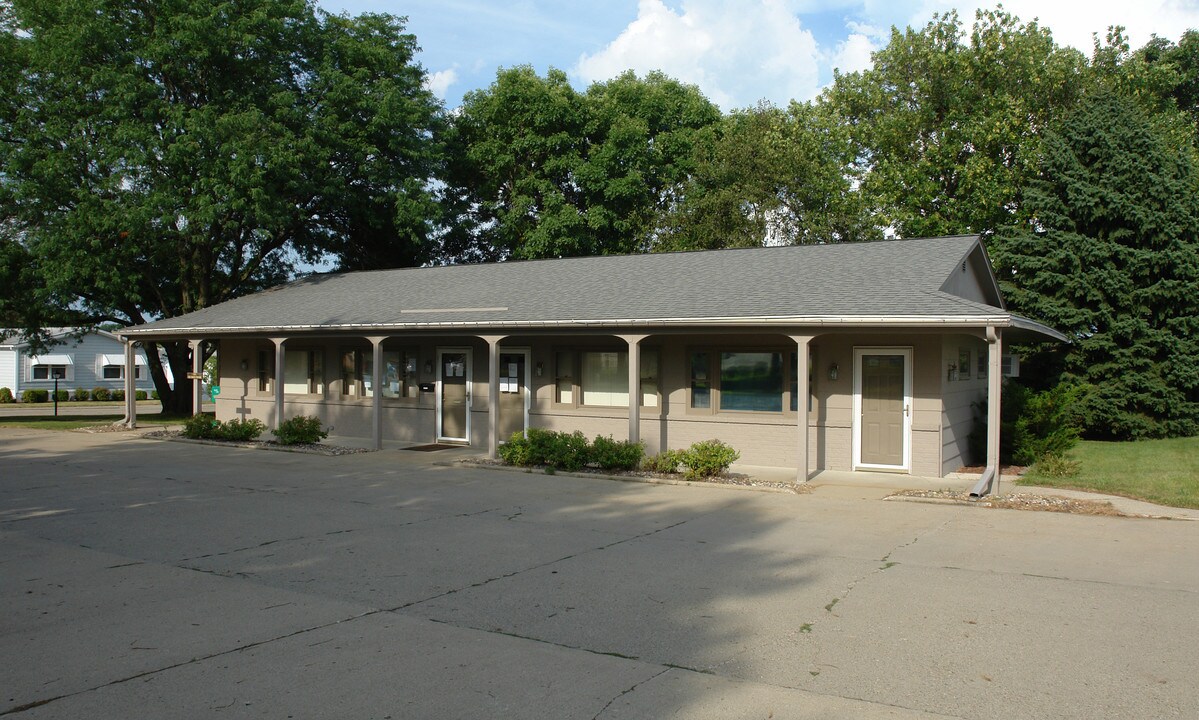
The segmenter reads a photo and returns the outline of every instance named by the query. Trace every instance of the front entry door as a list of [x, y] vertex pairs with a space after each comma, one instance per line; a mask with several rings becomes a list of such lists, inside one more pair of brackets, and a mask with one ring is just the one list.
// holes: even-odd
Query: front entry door
[[527, 416], [529, 400], [528, 387], [528, 350], [516, 350], [499, 353], [499, 371], [500, 387], [498, 408], [499, 435], [500, 441], [505, 441], [517, 432], [523, 433], [527, 428]]
[[467, 349], [438, 349], [438, 387], [437, 396], [438, 440], [446, 440], [469, 443], [470, 433], [471, 367], [471, 352]]
[[884, 469], [907, 469], [909, 465], [909, 446], [911, 406], [910, 379], [911, 351], [907, 349], [856, 349], [855, 353], [856, 457], [856, 465]]

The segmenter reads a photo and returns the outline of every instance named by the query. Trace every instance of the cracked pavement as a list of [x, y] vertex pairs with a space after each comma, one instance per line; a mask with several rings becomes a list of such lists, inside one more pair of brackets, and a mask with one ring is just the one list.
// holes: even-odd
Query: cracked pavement
[[444, 465], [445, 455], [399, 451], [328, 457], [162, 442], [128, 435], [2, 430], [0, 451], [0, 715], [22, 718], [91, 717], [644, 718], [1199, 717], [1199, 524], [884, 502], [877, 487], [822, 488], [808, 495], [764, 494], [735, 489], [661, 486]]

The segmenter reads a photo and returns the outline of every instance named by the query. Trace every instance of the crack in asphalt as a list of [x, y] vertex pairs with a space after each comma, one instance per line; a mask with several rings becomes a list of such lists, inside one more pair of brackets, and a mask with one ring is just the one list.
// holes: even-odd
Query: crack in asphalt
[[671, 670], [670, 666], [665, 668], [649, 677], [639, 681], [631, 686], [625, 689], [609, 700], [595, 715], [592, 720], [598, 720], [608, 709], [613, 703], [622, 697], [632, 692], [642, 685], [652, 681]]

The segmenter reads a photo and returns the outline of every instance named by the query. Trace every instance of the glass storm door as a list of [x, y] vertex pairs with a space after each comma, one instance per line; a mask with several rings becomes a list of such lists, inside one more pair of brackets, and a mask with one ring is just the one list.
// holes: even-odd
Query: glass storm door
[[908, 444], [910, 421], [910, 349], [860, 349], [855, 351], [857, 382], [857, 465], [884, 468], [906, 468], [908, 464]]
[[465, 349], [438, 349], [438, 393], [437, 398], [438, 440], [449, 440], [469, 443], [470, 420], [471, 374], [470, 351]]
[[523, 433], [527, 428], [527, 416], [529, 397], [527, 384], [528, 360], [528, 350], [502, 352], [499, 355], [499, 379], [500, 385], [498, 409], [499, 439], [505, 441], [517, 432]]

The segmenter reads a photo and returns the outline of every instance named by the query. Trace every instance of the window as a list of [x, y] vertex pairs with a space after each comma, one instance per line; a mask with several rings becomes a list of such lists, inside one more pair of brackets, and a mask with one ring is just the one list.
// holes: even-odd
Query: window
[[271, 392], [273, 389], [272, 385], [274, 377], [274, 363], [273, 352], [266, 350], [259, 350], [258, 355], [257, 382], [259, 392]]
[[[555, 380], [554, 401], [559, 404], [599, 407], [629, 407], [629, 385], [628, 352], [617, 350], [587, 350], [576, 353], [572, 351], [558, 351], [555, 355]], [[641, 349], [640, 378], [641, 407], [657, 407], [659, 403], [659, 354], [657, 349]], [[574, 373], [576, 356], [578, 360], [578, 375]]]
[[971, 377], [971, 350], [968, 348], [959, 348], [959, 360], [958, 367], [959, 371], [958, 380], [969, 380]]
[[[418, 356], [414, 349], [383, 351], [382, 356], [381, 395], [385, 398], [416, 401], [419, 393]], [[362, 384], [366, 395], [371, 395], [374, 390], [374, 366], [373, 355], [363, 358]]]
[[[785, 409], [795, 413], [798, 404], [797, 353], [776, 349], [756, 349], [694, 349], [688, 353], [689, 385], [688, 410], [701, 414], [728, 412], [752, 412], [783, 413]], [[812, 352], [810, 347], [808, 360], [809, 384], [810, 393], [814, 387]], [[809, 411], [813, 405], [809, 394]]]
[[[798, 412], [798, 385], [797, 378], [798, 364], [798, 352], [791, 352], [790, 359], [789, 374], [791, 378], [790, 383], [790, 412]], [[815, 406], [816, 382], [816, 376], [815, 369], [817, 364], [814, 349], [809, 345], [808, 358], [808, 386], [809, 392], [808, 409], [810, 413]]]
[[284, 376], [283, 381], [285, 394], [323, 394], [323, 371], [322, 352], [313, 350], [294, 350], [284, 349]]
[[[125, 378], [125, 366], [122, 364], [108, 364], [101, 367], [101, 378], [105, 380], [119, 380]], [[134, 371], [134, 379], [140, 379], [142, 378], [141, 366], [137, 364]]]
[[340, 377], [341, 383], [341, 395], [345, 397], [362, 397], [368, 395], [365, 389], [366, 383], [363, 374], [363, 351], [359, 349], [342, 350], [341, 359]]
[[64, 380], [69, 379], [68, 374], [68, 366], [64, 365], [48, 365], [39, 364], [31, 366], [31, 380], [47, 380], [60, 379]]

